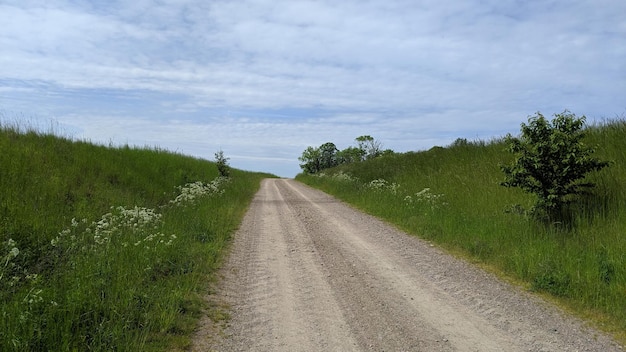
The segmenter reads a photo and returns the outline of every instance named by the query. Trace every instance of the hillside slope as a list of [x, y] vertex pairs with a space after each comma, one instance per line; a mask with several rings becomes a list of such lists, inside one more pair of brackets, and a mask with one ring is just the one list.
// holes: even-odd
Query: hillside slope
[[272, 175], [232, 170], [230, 179], [219, 178], [215, 163], [157, 149], [124, 147], [111, 148], [21, 129], [0, 126], [0, 285], [0, 315], [0, 351], [48, 350], [167, 350], [186, 347], [202, 306], [202, 295], [233, 230], [237, 227], [262, 178]]
[[513, 156], [507, 153], [502, 140], [469, 142], [461, 139], [446, 148], [436, 147], [428, 151], [399, 154], [341, 166], [315, 175], [298, 175], [297, 179], [332, 194], [392, 223], [411, 233], [434, 242], [473, 261], [479, 262], [535, 291], [549, 295], [579, 314], [592, 320], [624, 341], [626, 328], [626, 237], [623, 232], [626, 227], [626, 219], [623, 215], [626, 197], [626, 121], [615, 121], [588, 128], [585, 143], [595, 147], [598, 158], [612, 161], [612, 166], [588, 176], [588, 180], [598, 184], [592, 193], [571, 205], [569, 210], [571, 222], [548, 224], [537, 222], [524, 211], [532, 206], [535, 198], [518, 190], [499, 186], [504, 177], [498, 165], [510, 162]]

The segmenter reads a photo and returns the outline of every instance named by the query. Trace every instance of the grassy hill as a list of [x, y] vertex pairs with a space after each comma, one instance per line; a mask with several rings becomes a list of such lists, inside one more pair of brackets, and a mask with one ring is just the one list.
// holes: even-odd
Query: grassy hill
[[215, 163], [156, 149], [100, 146], [9, 126], [0, 126], [0, 303], [0, 351], [52, 350], [101, 351], [107, 350], [138, 351], [183, 349], [189, 342], [189, 337], [202, 309], [202, 300], [230, 235], [238, 225], [262, 178], [272, 175], [232, 170], [230, 179], [219, 178]]
[[539, 223], [522, 210], [531, 208], [535, 200], [532, 195], [498, 185], [505, 179], [498, 165], [511, 162], [513, 156], [506, 152], [503, 139], [471, 142], [460, 140], [445, 148], [437, 147], [421, 152], [413, 152], [382, 157], [364, 162], [342, 165], [315, 175], [298, 174], [297, 179], [334, 195], [415, 235], [436, 243], [528, 288], [553, 298], [569, 309], [593, 321], [606, 330], [615, 334], [622, 341], [626, 340], [626, 159], [626, 121], [614, 121], [587, 128], [586, 144], [596, 147], [596, 157], [614, 162], [610, 167], [589, 175], [588, 180], [597, 183], [592, 195], [584, 197], [569, 208], [572, 220], [568, 225]]

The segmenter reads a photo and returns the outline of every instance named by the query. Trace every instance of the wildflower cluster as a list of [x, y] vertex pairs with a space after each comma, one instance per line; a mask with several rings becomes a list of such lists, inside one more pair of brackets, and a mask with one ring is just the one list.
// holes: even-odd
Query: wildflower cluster
[[[157, 232], [162, 225], [162, 215], [154, 209], [136, 206], [128, 209], [122, 206], [111, 207], [111, 211], [103, 215], [99, 220], [88, 223], [87, 219], [80, 220], [72, 219], [70, 228], [64, 229], [49, 243], [54, 247], [83, 250], [91, 248], [95, 250], [99, 247], [106, 246], [116, 239], [124, 248], [131, 244], [135, 246], [143, 245], [146, 249], [155, 248], [159, 245], [170, 246], [176, 238], [175, 234], [169, 235]], [[222, 177], [218, 177], [212, 181], [206, 184], [200, 181], [195, 182], [179, 187], [180, 193], [176, 198], [170, 201], [168, 205], [183, 206], [194, 203], [198, 198], [209, 195], [220, 194], [225, 191], [219, 187], [229, 179]]]
[[[17, 242], [10, 238], [2, 243], [0, 248], [2, 255], [2, 263], [0, 263], [0, 287], [3, 287], [16, 289], [24, 285], [29, 284], [33, 287], [39, 280], [39, 274], [29, 274], [25, 267], [20, 264], [19, 257], [21, 253], [16, 243]], [[35, 290], [34, 287], [24, 299], [24, 303], [39, 303], [42, 290]], [[5, 292], [0, 292], [0, 297]], [[2, 281], [6, 279], [6, 283]]]
[[332, 176], [333, 179], [337, 181], [344, 182], [355, 182], [359, 180], [347, 173], [340, 171]]
[[[423, 190], [411, 195], [406, 195], [403, 199], [405, 205], [411, 208], [421, 208], [426, 207], [433, 211], [447, 205], [443, 200], [444, 195], [433, 193], [430, 188], [424, 188]], [[403, 195], [401, 191], [401, 184], [390, 182], [380, 177], [362, 185], [362, 189], [366, 191], [373, 191], [379, 193], [389, 193], [401, 200]], [[322, 172], [312, 176], [323, 178], [328, 178], [336, 182], [359, 182], [359, 179], [341, 171], [332, 175], [328, 175]]]
[[343, 182], [357, 182], [358, 178], [354, 177], [347, 173], [342, 172], [344, 171], [340, 171], [336, 173], [331, 175], [327, 175], [326, 173], [322, 172], [314, 174], [311, 175], [311, 176], [320, 178], [324, 178], [328, 177], [334, 181]]
[[99, 221], [94, 223], [87, 229], [87, 233], [93, 233], [93, 239], [96, 244], [101, 245], [109, 243], [115, 234], [122, 232], [128, 235], [144, 234], [148, 229], [157, 230], [162, 215], [157, 213], [152, 209], [136, 206], [131, 209], [126, 209], [121, 206], [111, 209], [114, 211], [103, 215]]
[[135, 247], [145, 241], [151, 242], [157, 237], [162, 239], [161, 244], [170, 245], [172, 239], [176, 239], [174, 235], [170, 235], [168, 241], [164, 241], [165, 235], [157, 232], [161, 224], [161, 219], [162, 215], [158, 213], [153, 209], [135, 206], [134, 208], [127, 209], [121, 206], [116, 207], [111, 207], [111, 212], [102, 215], [101, 219], [88, 224], [86, 219], [79, 221], [72, 219], [71, 228], [61, 231], [57, 237], [51, 240], [51, 246], [56, 247], [62, 245], [67, 248], [74, 248], [77, 244], [77, 233], [82, 234], [87, 239], [92, 239], [91, 247], [95, 248], [99, 246], [108, 245], [116, 235], [121, 238], [123, 246], [129, 246], [127, 241], [141, 236], [144, 239], [134, 242]]
[[396, 183], [390, 183], [387, 181], [383, 179], [375, 179], [366, 184], [366, 188], [376, 191], [383, 192], [388, 191], [395, 195], [398, 191], [400, 187], [400, 185]]
[[194, 202], [200, 197], [217, 194], [221, 194], [225, 191], [219, 187], [224, 183], [228, 181], [228, 178], [224, 177], [218, 177], [206, 184], [200, 181], [189, 183], [179, 187], [180, 193], [176, 198], [170, 201], [170, 204], [178, 206], [183, 206]]
[[[162, 233], [155, 233], [149, 235], [142, 239], [134, 243], [134, 247], [143, 244], [145, 249], [155, 248], [159, 245], [170, 246], [175, 239], [177, 238], [176, 235], [172, 234], [168, 236]], [[122, 245], [127, 246], [127, 244], [125, 243]]]
[[413, 195], [407, 195], [404, 199], [405, 205], [412, 207], [417, 205], [422, 204], [429, 206], [432, 211], [448, 204], [442, 201], [443, 194], [438, 194], [431, 192], [431, 188], [425, 188], [418, 192]]

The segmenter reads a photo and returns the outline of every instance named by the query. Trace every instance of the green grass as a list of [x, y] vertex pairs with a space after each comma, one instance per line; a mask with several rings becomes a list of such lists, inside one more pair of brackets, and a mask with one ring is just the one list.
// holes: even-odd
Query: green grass
[[[262, 178], [272, 175], [232, 170], [229, 181], [220, 180], [215, 163], [157, 149], [101, 146], [10, 126], [0, 127], [0, 351], [110, 351], [144, 351], [185, 350], [204, 307], [203, 299], [232, 233], [237, 227]], [[197, 196], [195, 200], [173, 202], [183, 191]], [[193, 188], [190, 182], [202, 181], [202, 187]]]
[[513, 156], [507, 153], [502, 139], [454, 144], [446, 148], [436, 147], [428, 151], [399, 154], [325, 170], [323, 175], [298, 175], [297, 179], [334, 195], [413, 234], [433, 242], [485, 266], [534, 291], [551, 296], [559, 303], [617, 336], [622, 342], [626, 341], [626, 219], [624, 212], [626, 203], [626, 121], [613, 121], [587, 128], [586, 144], [596, 147], [596, 156], [603, 160], [610, 160], [614, 163], [604, 170], [589, 175], [588, 180], [598, 184], [592, 194], [569, 206], [569, 225], [538, 223], [523, 212], [536, 202], [532, 195], [498, 185], [505, 179], [498, 165], [511, 162]]

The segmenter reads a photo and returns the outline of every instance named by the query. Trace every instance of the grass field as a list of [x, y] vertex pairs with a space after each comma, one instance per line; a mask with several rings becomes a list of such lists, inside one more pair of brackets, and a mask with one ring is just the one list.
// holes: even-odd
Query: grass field
[[382, 157], [369, 161], [339, 166], [316, 175], [298, 174], [297, 179], [334, 195], [411, 233], [440, 245], [532, 290], [549, 296], [568, 309], [590, 320], [622, 341], [626, 342], [626, 218], [624, 214], [626, 199], [626, 121], [619, 120], [588, 127], [585, 143], [596, 148], [596, 157], [614, 162], [610, 167], [589, 175], [588, 180], [597, 183], [592, 195], [586, 196], [570, 206], [568, 223], [541, 223], [526, 215], [524, 209], [532, 208], [535, 198], [518, 190], [499, 186], [505, 177], [498, 165], [511, 162], [513, 156], [506, 152], [503, 138], [486, 141], [458, 141], [448, 147]]
[[111, 147], [99, 146], [13, 126], [0, 126], [0, 303], [0, 351], [145, 351], [184, 350], [203, 308], [203, 299], [230, 235], [237, 227], [262, 178], [272, 175], [232, 170], [230, 179], [219, 178], [215, 163], [152, 148]]

